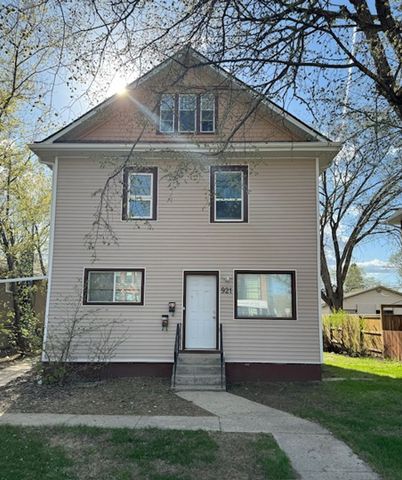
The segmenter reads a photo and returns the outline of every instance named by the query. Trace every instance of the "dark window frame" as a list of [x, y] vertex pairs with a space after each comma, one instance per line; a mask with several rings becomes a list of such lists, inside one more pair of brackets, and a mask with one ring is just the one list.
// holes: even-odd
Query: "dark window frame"
[[[85, 268], [84, 271], [83, 298], [83, 305], [130, 305], [143, 306], [144, 304], [145, 272], [145, 268]], [[92, 272], [141, 272], [141, 297], [140, 302], [96, 302], [88, 301], [88, 296], [89, 288], [88, 290], [89, 274]]]
[[[296, 271], [294, 270], [234, 270], [234, 319], [259, 320], [289, 320], [293, 321], [297, 320], [297, 310]], [[257, 317], [249, 316], [239, 316], [237, 303], [238, 297], [238, 274], [287, 274], [291, 276], [291, 284], [292, 292], [291, 296], [292, 306], [292, 317], [281, 317], [267, 316], [263, 317], [261, 316]]]
[[[248, 223], [248, 204], [249, 186], [248, 177], [248, 165], [219, 165], [217, 166], [211, 166], [210, 169], [210, 222], [219, 224], [232, 223], [240, 224], [241, 223]], [[215, 216], [215, 173], [222, 171], [234, 172], [239, 171], [243, 173], [243, 187], [242, 218], [241, 220], [217, 220]]]
[[[158, 167], [145, 167], [141, 168], [131, 167], [126, 167], [123, 172], [123, 187], [122, 210], [122, 220], [131, 221], [157, 221], [158, 188]], [[140, 174], [145, 173], [152, 174], [152, 214], [150, 218], [144, 217], [133, 217], [129, 216], [128, 211], [129, 202], [128, 198], [129, 190], [129, 178], [131, 174], [136, 174], [136, 173]]]
[[[157, 112], [159, 120], [156, 132], [159, 135], [216, 135], [218, 132], [218, 95], [214, 92], [192, 93], [194, 92], [176, 93], [169, 93], [167, 92], [163, 95], [172, 95], [175, 99], [174, 103], [175, 107], [174, 114], [174, 128], [173, 132], [165, 132], [160, 129], [160, 121], [161, 109], [160, 111], [161, 99], [159, 102]], [[195, 122], [195, 131], [179, 131], [179, 95], [195, 95], [196, 99]], [[214, 131], [201, 131], [201, 97], [208, 93], [213, 94], [215, 99], [214, 112]]]

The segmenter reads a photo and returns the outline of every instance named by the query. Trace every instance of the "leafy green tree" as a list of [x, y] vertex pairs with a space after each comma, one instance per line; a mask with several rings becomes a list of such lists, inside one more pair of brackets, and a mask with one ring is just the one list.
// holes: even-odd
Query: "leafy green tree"
[[[3, 278], [28, 277], [38, 272], [46, 275], [46, 262], [44, 258], [44, 251], [47, 247], [49, 228], [50, 182], [43, 168], [35, 162], [25, 149], [21, 149], [10, 145], [3, 141], [0, 145], [0, 260]], [[11, 283], [12, 291], [11, 307], [6, 317], [2, 330], [8, 332], [11, 344], [22, 353], [28, 353], [37, 347], [37, 333], [40, 328], [39, 321], [34, 312], [32, 298], [35, 288], [24, 282], [19, 283]]]
[[360, 267], [356, 263], [352, 263], [349, 268], [346, 278], [344, 288], [345, 294], [353, 290], [362, 289], [366, 287], [364, 275]]

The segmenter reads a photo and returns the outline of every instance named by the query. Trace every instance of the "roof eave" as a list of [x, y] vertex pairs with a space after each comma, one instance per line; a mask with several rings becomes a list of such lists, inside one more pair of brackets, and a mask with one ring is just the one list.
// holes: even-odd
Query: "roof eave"
[[[153, 143], [141, 142], [136, 145], [135, 150], [141, 152], [188, 152], [204, 154], [216, 154], [222, 150], [222, 154], [239, 153], [247, 153], [257, 155], [264, 154], [269, 157], [277, 156], [281, 157], [310, 158], [319, 158], [320, 172], [328, 167], [332, 160], [342, 148], [342, 144], [338, 142], [255, 142], [251, 143], [239, 142], [232, 142], [223, 149], [224, 143], [207, 143], [201, 144], [189, 142], [185, 143], [164, 142]], [[98, 152], [123, 154], [132, 151], [133, 144], [129, 143], [56, 143], [47, 142], [30, 144], [29, 148], [38, 156], [43, 163], [51, 163], [55, 156], [66, 156], [75, 157]]]

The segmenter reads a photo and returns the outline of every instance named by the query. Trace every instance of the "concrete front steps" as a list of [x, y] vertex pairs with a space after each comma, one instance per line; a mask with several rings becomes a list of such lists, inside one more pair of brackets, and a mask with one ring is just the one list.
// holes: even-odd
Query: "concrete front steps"
[[221, 364], [220, 353], [200, 353], [196, 352], [192, 353], [180, 352], [178, 358], [176, 370], [176, 379], [175, 383], [172, 375], [172, 389], [175, 391], [226, 391], [226, 383], [225, 372], [223, 372], [223, 386], [221, 383]]

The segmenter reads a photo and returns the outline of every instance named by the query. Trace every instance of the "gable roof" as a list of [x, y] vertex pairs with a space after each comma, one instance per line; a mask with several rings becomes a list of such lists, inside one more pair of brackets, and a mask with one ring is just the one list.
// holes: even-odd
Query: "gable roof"
[[[331, 140], [276, 104], [247, 84], [226, 71], [223, 67], [215, 65], [206, 57], [191, 47], [185, 47], [173, 55], [162, 62], [140, 77], [129, 84], [126, 89], [134, 89], [143, 84], [155, 75], [167, 68], [173, 63], [183, 66], [184, 64], [183, 60], [190, 58], [193, 60], [189, 67], [194, 68], [205, 66], [212, 69], [224, 78], [236, 84], [242, 89], [246, 91], [270, 110], [274, 115], [278, 116], [290, 127], [298, 132], [312, 142], [322, 142], [326, 144], [331, 143]], [[70, 123], [39, 142], [35, 142], [34, 145], [54, 143], [61, 137], [96, 115], [118, 99], [119, 95], [115, 94], [91, 109]]]
[[344, 295], [344, 299], [349, 298], [363, 294], [375, 290], [385, 290], [391, 293], [393, 293], [401, 296], [402, 299], [402, 292], [396, 290], [385, 286], [379, 285], [376, 286], [364, 289], [355, 290], [350, 292], [350, 293]]

